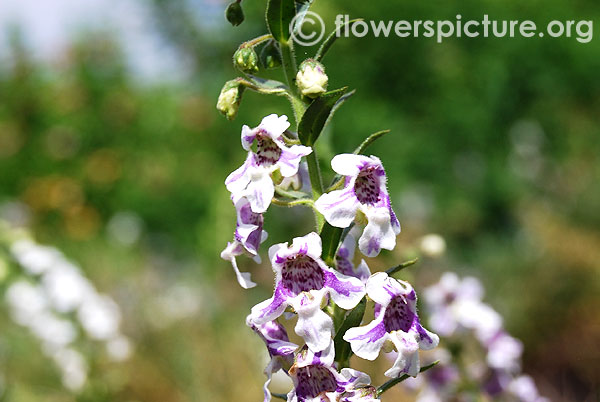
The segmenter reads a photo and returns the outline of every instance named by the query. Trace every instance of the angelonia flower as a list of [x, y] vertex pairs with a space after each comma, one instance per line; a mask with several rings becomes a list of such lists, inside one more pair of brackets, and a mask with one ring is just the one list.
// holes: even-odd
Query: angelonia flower
[[333, 332], [333, 323], [331, 317], [321, 310], [322, 304], [327, 296], [331, 297], [334, 303], [344, 309], [353, 309], [365, 295], [365, 287], [359, 279], [341, 274], [325, 264], [321, 258], [322, 248], [321, 239], [317, 233], [312, 232], [302, 237], [294, 238], [290, 247], [287, 242], [270, 246], [269, 255], [275, 276], [275, 285], [273, 297], [252, 307], [251, 320], [256, 326], [280, 317], [287, 307], [291, 306], [298, 315], [298, 320], [294, 331], [302, 337], [310, 349], [315, 352], [322, 351], [329, 346]]
[[323, 214], [328, 223], [335, 227], [346, 228], [354, 221], [359, 211], [365, 215], [368, 222], [359, 240], [359, 249], [365, 255], [371, 257], [377, 256], [382, 248], [392, 250], [396, 243], [396, 235], [400, 233], [400, 225], [392, 208], [386, 185], [386, 175], [380, 160], [374, 156], [369, 157], [361, 155], [347, 154], [342, 154], [334, 157], [331, 163], [333, 170], [340, 175], [346, 176], [344, 188], [324, 194], [315, 202], [315, 206], [319, 212]]
[[216, 109], [220, 112], [229, 120], [233, 120], [236, 116], [238, 112], [242, 97], [243, 92], [245, 88], [242, 86], [238, 80], [231, 80], [226, 82], [222, 89], [218, 98]]
[[370, 270], [363, 258], [357, 267], [354, 265], [353, 261], [356, 245], [356, 238], [360, 233], [358, 227], [354, 226], [347, 234], [339, 248], [336, 254], [335, 261], [336, 269], [344, 275], [355, 277], [359, 279], [364, 283], [366, 283], [371, 274]]
[[326, 91], [328, 83], [328, 77], [325, 73], [325, 67], [319, 62], [313, 59], [307, 59], [300, 64], [296, 78], [296, 83], [302, 95], [312, 98], [318, 97]]
[[237, 217], [236, 228], [233, 242], [229, 242], [221, 254], [221, 258], [231, 262], [239, 284], [246, 289], [253, 288], [256, 284], [251, 281], [250, 273], [241, 273], [238, 267], [236, 257], [247, 254], [254, 259], [256, 263], [260, 263], [261, 259], [258, 253], [258, 249], [261, 243], [267, 239], [268, 234], [263, 229], [264, 219], [262, 215], [252, 211], [249, 201], [244, 197], [237, 197], [233, 194], [232, 201], [236, 209]]
[[[283, 178], [294, 176], [298, 171], [301, 158], [311, 153], [312, 148], [300, 145], [293, 145], [289, 147], [284, 143], [283, 134], [290, 125], [285, 115], [281, 116], [271, 114], [263, 119], [259, 126], [252, 129], [245, 125], [242, 129], [241, 139], [243, 148], [248, 151], [248, 155], [243, 165], [228, 176], [225, 182], [227, 188], [235, 198], [246, 197], [250, 203], [252, 211], [256, 213], [262, 213], [266, 211], [274, 195], [275, 186], [270, 175], [278, 170]], [[251, 147], [256, 142], [256, 152], [251, 151]]]
[[416, 376], [420, 369], [418, 349], [428, 350], [437, 346], [439, 342], [438, 336], [426, 330], [420, 323], [416, 308], [416, 293], [408, 282], [400, 281], [390, 277], [384, 272], [379, 272], [370, 277], [366, 285], [368, 295], [375, 303], [375, 319], [366, 326], [349, 329], [342, 338], [350, 343], [352, 350], [357, 356], [369, 360], [374, 360], [378, 356], [386, 341], [391, 341], [398, 354], [393, 366], [384, 375], [394, 378], [405, 374]]
[[268, 321], [262, 324], [257, 325], [253, 323], [249, 315], [246, 320], [246, 324], [262, 339], [266, 346], [269, 354], [270, 360], [264, 371], [267, 378], [263, 387], [264, 397], [264, 402], [271, 401], [271, 393], [268, 387], [272, 379], [272, 375], [282, 369], [287, 372], [294, 362], [294, 352], [298, 349], [298, 345], [291, 343], [284, 327], [276, 321]]
[[296, 361], [289, 371], [294, 387], [287, 395], [287, 402], [374, 402], [379, 401], [376, 389], [370, 385], [372, 381], [367, 374], [348, 368], [343, 368], [339, 373], [334, 366], [334, 358], [333, 345], [322, 352], [315, 353], [306, 347], [296, 355]]

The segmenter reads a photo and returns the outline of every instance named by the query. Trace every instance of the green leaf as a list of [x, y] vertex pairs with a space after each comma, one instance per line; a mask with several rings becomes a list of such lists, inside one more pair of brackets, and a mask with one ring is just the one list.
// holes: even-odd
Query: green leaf
[[394, 267], [387, 269], [385, 272], [390, 276], [408, 267], [413, 265], [418, 262], [418, 258], [416, 258], [402, 263]]
[[349, 21], [339, 26], [336, 30], [332, 31], [326, 39], [321, 45], [318, 50], [314, 58], [318, 61], [321, 61], [327, 52], [339, 37], [339, 32], [344, 29], [346, 25], [349, 25], [355, 22], [364, 20], [362, 18], [358, 18]]
[[323, 260], [329, 265], [333, 264], [335, 255], [340, 241], [343, 230], [342, 228], [333, 227], [333, 226], [326, 222], [325, 222], [321, 231], [320, 236], [322, 240], [322, 249], [323, 247], [322, 256]]
[[266, 12], [266, 18], [267, 26], [273, 38], [280, 42], [288, 42], [290, 35], [290, 24], [295, 16], [296, 15], [295, 0], [269, 0]]
[[250, 79], [261, 89], [265, 91], [276, 91], [281, 90], [286, 91], [290, 89], [283, 83], [279, 81], [274, 80], [266, 79], [249, 74]]
[[335, 361], [340, 363], [347, 362], [352, 353], [350, 344], [342, 338], [348, 329], [359, 326], [362, 321], [366, 307], [366, 297], [363, 297], [356, 307], [347, 314], [346, 318], [342, 324], [334, 337]]
[[353, 153], [356, 154], [362, 154], [366, 149], [369, 146], [376, 140], [389, 133], [391, 131], [389, 130], [383, 130], [372, 134], [368, 137], [357, 147]]
[[339, 99], [347, 92], [347, 87], [328, 92], [317, 98], [310, 104], [303, 115], [298, 127], [298, 135], [302, 145], [311, 146], [316, 142], [334, 109]]

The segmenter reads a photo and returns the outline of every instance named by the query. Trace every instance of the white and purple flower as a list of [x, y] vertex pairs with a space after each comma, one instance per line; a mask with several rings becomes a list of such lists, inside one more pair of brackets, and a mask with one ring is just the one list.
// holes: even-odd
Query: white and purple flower
[[343, 228], [347, 227], [356, 219], [357, 212], [361, 211], [366, 217], [368, 222], [359, 241], [359, 248], [364, 255], [371, 257], [377, 256], [382, 248], [392, 250], [396, 243], [396, 235], [400, 233], [400, 225], [392, 208], [386, 185], [386, 175], [381, 161], [375, 156], [368, 157], [362, 155], [342, 154], [334, 157], [331, 163], [333, 170], [339, 174], [346, 176], [344, 188], [322, 195], [315, 203], [316, 208], [332, 226]]
[[378, 402], [377, 392], [375, 388], [371, 386], [371, 380], [368, 375], [359, 371], [347, 368], [342, 369], [340, 374], [334, 367], [333, 363], [334, 355], [332, 343], [325, 351], [316, 353], [305, 348], [296, 356], [296, 362], [289, 371], [295, 387], [287, 394], [287, 402]]
[[246, 320], [246, 324], [262, 339], [266, 346], [269, 354], [270, 360], [264, 371], [267, 378], [263, 387], [264, 397], [264, 402], [271, 401], [271, 393], [268, 387], [271, 381], [273, 373], [283, 369], [287, 372], [294, 362], [294, 353], [299, 346], [291, 342], [284, 327], [276, 321], [269, 321], [259, 325], [253, 324], [249, 315]]
[[355, 225], [346, 236], [337, 251], [335, 259], [336, 269], [344, 275], [355, 277], [359, 279], [365, 284], [371, 274], [370, 270], [363, 258], [357, 267], [353, 262], [356, 245], [356, 240], [358, 228]]
[[256, 284], [250, 280], [250, 273], [241, 273], [237, 265], [236, 257], [241, 255], [248, 254], [259, 264], [261, 261], [258, 251], [260, 244], [266, 240], [268, 234], [263, 229], [264, 220], [262, 214], [254, 213], [251, 208], [249, 201], [244, 197], [237, 198], [232, 195], [232, 200], [235, 206], [237, 214], [236, 228], [233, 242], [229, 242], [226, 248], [221, 252], [221, 258], [231, 262], [235, 272], [239, 284], [246, 289], [254, 287]]
[[322, 247], [319, 235], [313, 232], [302, 237], [294, 238], [290, 248], [287, 242], [270, 246], [269, 255], [276, 278], [273, 297], [260, 303], [252, 308], [251, 317], [252, 322], [256, 325], [273, 320], [282, 315], [288, 306], [293, 307], [299, 318], [295, 327], [295, 332], [304, 339], [309, 348], [316, 353], [329, 347], [333, 330], [332, 318], [321, 310], [321, 305], [326, 296], [330, 296], [337, 305], [344, 309], [350, 309], [356, 306], [365, 294], [365, 287], [359, 279], [340, 274], [325, 264], [321, 258]]
[[[279, 116], [272, 114], [263, 119], [259, 126], [253, 129], [243, 125], [241, 139], [243, 148], [248, 151], [248, 155], [243, 165], [228, 176], [225, 182], [227, 188], [235, 197], [246, 197], [250, 203], [252, 211], [256, 213], [262, 213], [266, 211], [274, 194], [274, 184], [270, 174], [278, 170], [284, 178], [293, 176], [297, 173], [301, 158], [311, 153], [312, 148], [300, 145], [293, 145], [289, 147], [284, 143], [283, 134], [290, 125], [285, 115]], [[251, 148], [254, 142], [258, 145], [254, 153]]]
[[421, 326], [416, 309], [416, 293], [409, 283], [391, 278], [384, 272], [380, 272], [373, 275], [367, 282], [367, 294], [375, 303], [375, 319], [366, 326], [351, 328], [345, 334], [343, 339], [350, 343], [353, 351], [357, 356], [369, 360], [374, 360], [379, 354], [386, 341], [391, 341], [398, 353], [397, 357], [392, 368], [385, 372], [386, 376], [395, 378], [405, 374], [416, 376], [420, 369], [418, 349], [428, 350], [437, 346], [439, 342], [439, 337]]

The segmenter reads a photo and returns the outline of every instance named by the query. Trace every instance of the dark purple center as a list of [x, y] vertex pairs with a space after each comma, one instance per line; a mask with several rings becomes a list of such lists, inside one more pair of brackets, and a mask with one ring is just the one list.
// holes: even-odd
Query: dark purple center
[[317, 290], [322, 289], [324, 284], [324, 275], [322, 269], [314, 259], [305, 255], [300, 255], [292, 257], [288, 257], [283, 264], [282, 271], [282, 286], [295, 296], [304, 291]]
[[298, 368], [296, 374], [298, 383], [296, 387], [296, 394], [300, 402], [303, 401], [314, 398], [325, 392], [333, 392], [337, 390], [337, 382], [332, 372], [323, 366], [314, 365], [306, 367]]
[[415, 313], [411, 311], [403, 296], [396, 296], [390, 303], [385, 311], [384, 322], [386, 332], [390, 332], [400, 330], [407, 332], [411, 327], [415, 318]]
[[265, 135], [258, 134], [256, 138], [257, 138], [257, 144], [256, 161], [259, 165], [263, 166], [268, 167], [276, 163], [279, 159], [281, 155], [281, 150], [275, 143], [272, 139]]
[[376, 176], [377, 171], [377, 167], [371, 166], [372, 167], [363, 168], [356, 179], [354, 186], [354, 191], [357, 198], [362, 204], [369, 204], [371, 205], [377, 203], [380, 199], [380, 187], [379, 180]]

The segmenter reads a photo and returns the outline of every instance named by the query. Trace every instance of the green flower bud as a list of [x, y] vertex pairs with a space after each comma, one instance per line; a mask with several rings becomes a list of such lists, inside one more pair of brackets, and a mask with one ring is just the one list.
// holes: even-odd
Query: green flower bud
[[233, 120], [237, 114], [241, 100], [242, 94], [245, 88], [240, 83], [238, 80], [231, 80], [226, 82], [221, 91], [217, 103], [216, 108], [229, 120]]
[[243, 46], [245, 47], [241, 47], [235, 52], [233, 57], [234, 67], [245, 73], [254, 73], [258, 72], [258, 56], [253, 48], [248, 46]]
[[275, 42], [276, 41], [271, 40], [264, 46], [260, 54], [260, 59], [262, 66], [268, 69], [278, 68], [282, 64], [280, 52]]
[[296, 83], [302, 95], [312, 98], [316, 98], [325, 92], [328, 84], [328, 78], [325, 73], [325, 69], [323, 65], [314, 59], [307, 59], [301, 63], [296, 79]]
[[240, 2], [234, 1], [226, 7], [225, 15], [226, 19], [234, 26], [240, 25], [244, 20], [244, 14]]

